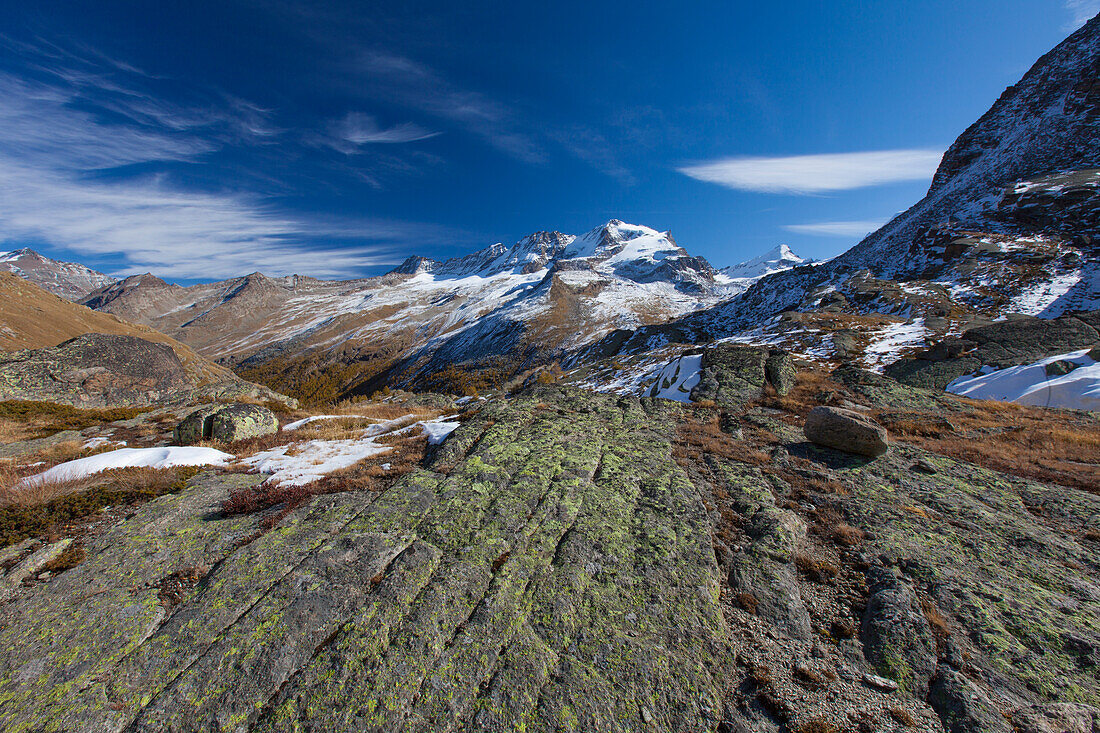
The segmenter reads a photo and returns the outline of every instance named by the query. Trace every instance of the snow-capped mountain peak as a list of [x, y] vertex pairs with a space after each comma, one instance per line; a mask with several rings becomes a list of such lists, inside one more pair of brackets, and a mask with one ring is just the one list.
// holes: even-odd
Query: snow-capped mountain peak
[[44, 256], [29, 248], [22, 248], [10, 252], [0, 253], [0, 269], [24, 278], [63, 298], [75, 301], [100, 288], [115, 282], [114, 278], [76, 263], [58, 261]]
[[763, 254], [734, 266], [724, 268], [719, 272], [733, 279], [759, 278], [789, 269], [810, 262], [796, 254], [785, 244], [781, 244]]

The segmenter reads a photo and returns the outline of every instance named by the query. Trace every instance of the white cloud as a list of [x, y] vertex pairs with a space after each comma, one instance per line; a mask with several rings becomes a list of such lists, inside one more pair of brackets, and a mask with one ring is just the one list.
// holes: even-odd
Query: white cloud
[[[273, 208], [258, 197], [237, 191], [215, 192], [183, 189], [165, 175], [148, 173], [167, 164], [195, 162], [233, 138], [275, 134], [261, 109], [245, 101], [223, 96], [224, 107], [204, 112], [169, 104], [117, 81], [96, 87], [94, 74], [84, 74], [77, 85], [74, 75], [58, 69], [50, 83], [32, 81], [0, 73], [0, 219], [0, 243], [21, 245], [42, 242], [81, 254], [116, 260], [119, 275], [147, 271], [172, 279], [217, 279], [259, 270], [274, 275], [298, 273], [320, 277], [346, 276], [399, 260], [391, 252], [413, 239], [438, 241], [443, 234], [435, 227], [382, 220], [337, 220], [295, 215]], [[408, 136], [411, 129], [375, 130], [375, 136]]]
[[776, 157], [742, 157], [728, 158], [681, 167], [679, 172], [699, 180], [715, 183], [739, 190], [772, 193], [809, 194], [854, 189], [903, 181], [930, 180], [942, 157], [942, 151], [922, 149], [880, 151]]
[[402, 104], [430, 115], [456, 123], [494, 147], [524, 162], [537, 163], [545, 160], [545, 155], [539, 145], [528, 135], [517, 131], [513, 112], [502, 104], [480, 93], [459, 88], [428, 67], [403, 56], [369, 52], [363, 54], [357, 61], [357, 69], [365, 78], [366, 84], [375, 88], [392, 102]]
[[1075, 29], [1081, 27], [1100, 12], [1100, 0], [1065, 0], [1065, 7], [1071, 14], [1073, 19], [1070, 28]]
[[341, 140], [356, 146], [368, 144], [389, 144], [408, 143], [434, 137], [440, 134], [421, 127], [413, 123], [405, 123], [383, 129], [371, 115], [355, 112], [347, 114], [335, 127], [334, 132]]
[[815, 236], [843, 237], [847, 238], [856, 237], [862, 237], [878, 229], [885, 224], [886, 220], [866, 220], [862, 221], [842, 221], [810, 223], [806, 224], [787, 225], [782, 228], [793, 233]]

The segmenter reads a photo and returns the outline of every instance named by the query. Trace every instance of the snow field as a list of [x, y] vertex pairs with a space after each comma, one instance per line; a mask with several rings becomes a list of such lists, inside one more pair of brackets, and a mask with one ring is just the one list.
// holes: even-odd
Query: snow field
[[[948, 392], [965, 397], [1015, 402], [1024, 405], [1100, 411], [1100, 363], [1090, 358], [1085, 350], [1054, 356], [1029, 364], [956, 379], [946, 387]], [[1048, 376], [1045, 366], [1057, 361], [1064, 361], [1078, 365], [1071, 372], [1059, 376]]]

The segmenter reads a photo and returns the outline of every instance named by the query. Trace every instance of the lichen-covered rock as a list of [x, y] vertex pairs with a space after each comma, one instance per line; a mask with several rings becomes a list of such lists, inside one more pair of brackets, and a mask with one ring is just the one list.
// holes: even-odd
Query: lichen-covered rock
[[704, 350], [700, 383], [692, 390], [691, 399], [695, 402], [709, 400], [725, 406], [736, 406], [757, 399], [763, 395], [766, 382], [765, 368], [769, 353], [768, 349], [763, 347], [723, 344]]
[[903, 690], [922, 698], [927, 694], [929, 683], [936, 669], [936, 647], [934, 638], [911, 587], [889, 570], [874, 567], [871, 572], [871, 593], [863, 619], [861, 636], [864, 644], [866, 658], [874, 665], [878, 674], [896, 681]]
[[949, 733], [1013, 733], [1013, 729], [1007, 722], [1005, 717], [980, 688], [958, 671], [943, 665], [932, 682], [928, 697], [930, 704], [940, 717]]
[[843, 451], [876, 458], [886, 453], [889, 448], [888, 436], [885, 429], [869, 418], [854, 411], [824, 406], [813, 408], [806, 419], [804, 430], [806, 438], [817, 444]]
[[49, 401], [85, 407], [143, 406], [170, 399], [189, 390], [190, 383], [182, 363], [169, 346], [130, 336], [89, 333], [49, 348], [0, 353], [0, 399], [15, 399]]
[[769, 352], [765, 365], [765, 373], [767, 381], [772, 384], [778, 394], [782, 396], [789, 394], [796, 384], [797, 370], [790, 354], [784, 350], [774, 349]]
[[194, 411], [183, 419], [176, 427], [174, 433], [175, 441], [181, 445], [193, 444], [205, 440], [215, 440], [227, 443], [272, 434], [278, 431], [278, 419], [270, 409], [261, 406], [246, 404], [206, 405]]
[[179, 445], [190, 445], [212, 438], [212, 416], [222, 407], [218, 405], [205, 405], [188, 414], [174, 429], [174, 441]]
[[[0, 631], [0, 728], [7, 730], [255, 730], [625, 730], [715, 731], [734, 660], [719, 603], [719, 581], [704, 501], [671, 456], [678, 404], [547, 389], [534, 398], [488, 402], [445, 443], [425, 468], [414, 471], [384, 491], [317, 496], [264, 533], [256, 532], [265, 515], [225, 517], [217, 510], [229, 487], [254, 484], [263, 477], [206, 475], [183, 493], [150, 502], [89, 545], [87, 561], [24, 594], [5, 609]], [[161, 581], [185, 570], [199, 579], [170, 604], [158, 598]]]
[[901, 383], [915, 387], [943, 390], [955, 379], [974, 373], [981, 368], [982, 364], [976, 357], [963, 357], [936, 361], [923, 359], [911, 358], [901, 359], [885, 367], [885, 374]]
[[278, 419], [270, 409], [261, 406], [246, 404], [235, 404], [221, 408], [214, 413], [211, 419], [211, 436], [216, 440], [228, 443], [275, 433], [279, 427]]

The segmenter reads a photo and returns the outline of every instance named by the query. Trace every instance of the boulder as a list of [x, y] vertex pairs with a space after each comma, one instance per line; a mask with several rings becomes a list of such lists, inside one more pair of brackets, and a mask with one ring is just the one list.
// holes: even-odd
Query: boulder
[[778, 394], [787, 395], [794, 387], [797, 370], [789, 353], [782, 350], [756, 346], [722, 344], [706, 349], [703, 354], [700, 383], [692, 390], [691, 397], [692, 401], [711, 400], [726, 406], [739, 406], [762, 397], [766, 384], [772, 384]]
[[223, 406], [217, 405], [207, 405], [197, 409], [185, 417], [176, 427], [174, 431], [174, 441], [180, 445], [189, 445], [212, 438], [212, 416]]
[[790, 393], [796, 384], [797, 370], [789, 353], [778, 349], [770, 350], [765, 363], [765, 376], [767, 381], [772, 384], [778, 394], [782, 396]]
[[972, 374], [980, 369], [982, 364], [979, 359], [967, 356], [947, 359], [940, 361], [928, 359], [918, 355], [914, 358], [903, 358], [887, 366], [884, 371], [886, 375], [908, 386], [939, 390], [944, 390], [951, 382], [960, 377]]
[[821, 406], [812, 409], [806, 420], [804, 432], [808, 440], [816, 444], [851, 453], [873, 457], [877, 457], [886, 453], [889, 447], [887, 431], [880, 425], [864, 415], [845, 409]]
[[174, 433], [176, 442], [185, 445], [205, 440], [215, 440], [227, 443], [272, 434], [278, 430], [278, 420], [272, 411], [262, 406], [246, 404], [233, 404], [224, 406], [212, 405], [202, 407], [185, 417], [177, 426]]
[[1059, 360], [1045, 364], [1044, 370], [1045, 374], [1049, 377], [1054, 377], [1063, 376], [1075, 370], [1079, 365], [1073, 362], [1062, 360]]
[[116, 406], [143, 406], [190, 396], [191, 383], [179, 358], [169, 346], [130, 336], [88, 333], [52, 347], [0, 354], [0, 399], [12, 399], [50, 401], [88, 408]]
[[262, 406], [243, 404], [234, 404], [217, 411], [212, 418], [212, 434], [215, 439], [226, 443], [277, 433], [279, 426], [278, 420], [272, 411]]
[[702, 372], [699, 384], [692, 390], [691, 397], [693, 401], [711, 400], [723, 405], [736, 406], [763, 397], [766, 380], [765, 367], [769, 351], [763, 347], [723, 344], [704, 350], [702, 362]]

